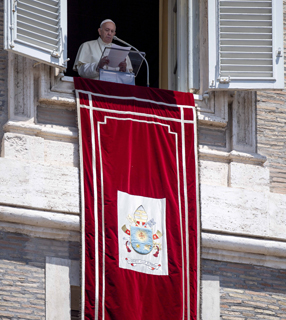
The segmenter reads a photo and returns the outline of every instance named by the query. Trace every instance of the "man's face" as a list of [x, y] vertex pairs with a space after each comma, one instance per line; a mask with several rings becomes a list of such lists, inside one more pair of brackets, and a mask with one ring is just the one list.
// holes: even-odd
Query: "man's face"
[[106, 43], [111, 43], [116, 32], [115, 33], [116, 28], [113, 22], [107, 22], [103, 24], [101, 28], [98, 29], [99, 34], [102, 40]]

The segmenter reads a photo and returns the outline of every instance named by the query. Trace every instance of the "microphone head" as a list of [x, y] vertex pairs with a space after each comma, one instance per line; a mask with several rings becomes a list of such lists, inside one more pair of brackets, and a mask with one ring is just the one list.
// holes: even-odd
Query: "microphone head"
[[114, 41], [115, 40], [118, 40], [118, 37], [117, 36], [113, 36]]

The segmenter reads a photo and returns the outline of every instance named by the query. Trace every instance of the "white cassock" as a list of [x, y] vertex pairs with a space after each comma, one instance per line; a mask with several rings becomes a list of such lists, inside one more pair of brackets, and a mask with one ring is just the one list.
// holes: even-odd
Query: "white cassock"
[[[83, 43], [80, 47], [77, 54], [73, 68], [73, 70], [77, 71], [81, 77], [93, 79], [98, 80], [99, 78], [99, 72], [96, 70], [101, 57], [103, 52], [106, 47], [111, 47], [112, 43], [104, 43], [100, 37], [96, 40], [94, 40]], [[132, 65], [130, 60], [127, 55], [126, 62], [127, 64], [126, 68], [126, 72], [132, 72]], [[117, 68], [111, 68], [107, 66], [104, 66], [104, 69], [115, 70], [119, 71], [119, 67]]]

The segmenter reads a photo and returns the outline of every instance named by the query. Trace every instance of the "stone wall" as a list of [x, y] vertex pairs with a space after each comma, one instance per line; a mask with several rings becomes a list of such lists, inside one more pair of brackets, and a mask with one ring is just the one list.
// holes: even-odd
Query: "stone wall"
[[7, 88], [8, 66], [8, 52], [3, 50], [3, 19], [4, 21], [3, 14], [3, 1], [0, 1], [0, 155], [1, 153], [1, 143], [4, 132], [3, 131], [3, 125], [7, 122], [8, 118], [7, 92]]
[[265, 165], [269, 167], [270, 175], [270, 190], [274, 192], [286, 194], [286, 116], [286, 90], [281, 91], [277, 91], [257, 92], [257, 146], [258, 153], [267, 157], [267, 161]]
[[20, 234], [0, 232], [0, 319], [4, 320], [9, 319], [17, 320], [20, 319], [39, 319], [44, 320], [46, 312], [45, 307], [46, 303], [45, 296], [45, 275], [46, 257], [54, 257], [73, 260], [79, 260], [79, 243], [35, 238]]
[[219, 276], [220, 286], [220, 316], [222, 320], [240, 320], [244, 319], [251, 320], [263, 319], [267, 320], [286, 320], [286, 271], [259, 266], [207, 260], [202, 260], [202, 271], [203, 275]]
[[[281, 193], [286, 194], [286, 151], [285, 153], [286, 145], [286, 89], [279, 91], [258, 91], [257, 96], [257, 135], [258, 153], [266, 156], [268, 160], [266, 164], [269, 168], [270, 172], [270, 188], [272, 192]], [[285, 51], [286, 53], [286, 0], [283, 1], [284, 11], [284, 71], [286, 66]]]

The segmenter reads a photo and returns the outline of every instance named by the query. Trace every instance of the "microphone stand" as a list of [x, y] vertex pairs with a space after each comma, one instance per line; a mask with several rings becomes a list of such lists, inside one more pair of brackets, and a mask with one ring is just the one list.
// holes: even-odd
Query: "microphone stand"
[[145, 61], [147, 68], [147, 87], [149, 87], [149, 66], [147, 61], [143, 55], [141, 54], [139, 50], [130, 44], [120, 39], [116, 36], [114, 36], [113, 39], [118, 41], [126, 45], [131, 47], [137, 51], [141, 58]]

